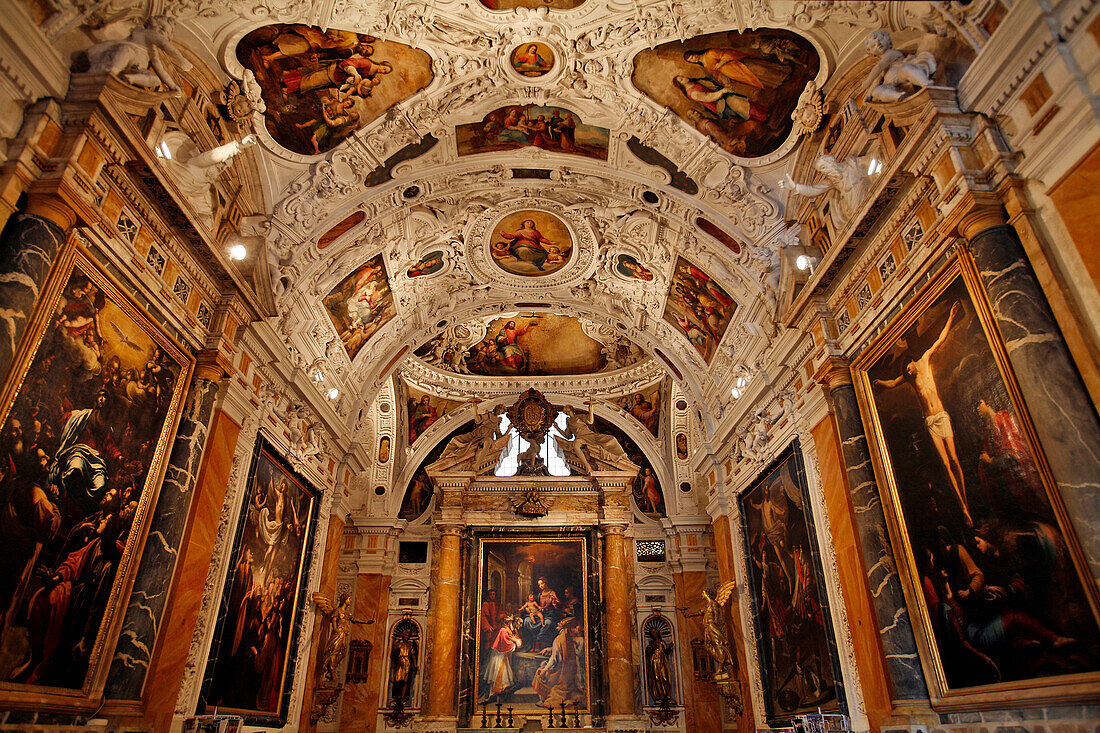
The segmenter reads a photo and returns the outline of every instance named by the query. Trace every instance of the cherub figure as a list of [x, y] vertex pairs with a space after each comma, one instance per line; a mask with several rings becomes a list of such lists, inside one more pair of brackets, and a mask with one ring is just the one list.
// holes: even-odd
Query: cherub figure
[[130, 84], [150, 88], [154, 88], [162, 84], [177, 97], [181, 94], [180, 88], [165, 65], [160, 55], [161, 51], [174, 58], [183, 70], [191, 69], [191, 64], [171, 42], [174, 31], [174, 22], [170, 16], [158, 15], [148, 18], [142, 27], [135, 27], [125, 39], [105, 41], [90, 47], [87, 52], [91, 73], [108, 73], [121, 77]]
[[907, 55], [894, 48], [890, 34], [882, 29], [870, 32], [865, 42], [865, 48], [869, 54], [879, 56], [880, 60], [869, 76], [865, 101], [887, 103], [899, 101], [918, 90], [933, 85], [932, 76], [937, 68], [936, 59], [930, 51], [919, 51], [915, 54]]

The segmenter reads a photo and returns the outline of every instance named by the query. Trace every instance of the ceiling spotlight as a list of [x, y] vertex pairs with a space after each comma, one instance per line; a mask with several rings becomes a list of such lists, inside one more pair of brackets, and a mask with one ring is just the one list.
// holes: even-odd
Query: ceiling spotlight
[[882, 171], [884, 165], [876, 157], [872, 157], [869, 163], [867, 171], [868, 175], [875, 175]]
[[329, 400], [335, 400], [339, 395], [339, 390], [334, 387], [328, 390], [326, 394]]
[[313, 374], [313, 380], [318, 383], [323, 382], [325, 378], [323, 372], [318, 371]]
[[243, 244], [233, 244], [229, 250], [229, 256], [231, 260], [242, 261], [247, 257], [247, 250]]
[[810, 259], [807, 255], [803, 254], [796, 257], [796, 266], [798, 270], [804, 271], [809, 270], [811, 265]]
[[155, 152], [159, 157], [169, 160], [173, 159], [172, 158], [171, 150], [169, 148], [166, 141], [161, 141], [161, 143], [156, 147]]
[[731, 394], [734, 399], [739, 399], [743, 393], [743, 389], [736, 387], [731, 388]]

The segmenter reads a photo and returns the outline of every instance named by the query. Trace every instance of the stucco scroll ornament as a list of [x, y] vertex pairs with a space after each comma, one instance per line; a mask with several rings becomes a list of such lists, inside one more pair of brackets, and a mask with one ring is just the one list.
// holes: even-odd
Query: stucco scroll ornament
[[262, 97], [262, 90], [251, 69], [246, 69], [240, 81], [230, 80], [222, 94], [222, 99], [229, 117], [239, 124], [249, 125], [255, 113], [262, 113], [266, 111], [266, 104]]
[[835, 205], [831, 207], [832, 220], [837, 229], [842, 229], [860, 207], [870, 187], [871, 178], [867, 173], [868, 168], [860, 157], [852, 155], [841, 161], [829, 154], [821, 154], [815, 162], [813, 167], [824, 176], [824, 181], [816, 184], [806, 184], [795, 182], [789, 174], [785, 175], [782, 183], [798, 195], [814, 198], [827, 194], [831, 195], [835, 200]]
[[719, 694], [725, 700], [730, 711], [735, 716], [740, 716], [743, 711], [743, 704], [740, 680], [736, 679], [737, 664], [732, 654], [720, 621], [722, 611], [736, 587], [736, 581], [729, 581], [719, 586], [713, 598], [704, 588], [702, 594], [705, 603], [702, 620], [705, 649], [714, 662], [715, 670], [712, 679]]
[[932, 76], [937, 68], [936, 59], [930, 51], [924, 50], [908, 55], [894, 48], [890, 34], [884, 30], [875, 30], [868, 34], [865, 44], [865, 48], [869, 54], [880, 57], [876, 66], [869, 76], [867, 83], [866, 101], [883, 103], [897, 102], [924, 88], [933, 85]]
[[136, 86], [154, 88], [162, 84], [176, 97], [182, 93], [160, 54], [165, 52], [174, 59], [183, 70], [191, 69], [191, 64], [172, 43], [175, 22], [166, 15], [150, 16], [141, 27], [135, 27], [125, 39], [104, 41], [89, 48], [87, 54], [90, 73], [107, 73], [115, 75]]
[[825, 107], [822, 93], [817, 84], [814, 80], [810, 80], [800, 96], [795, 109], [790, 116], [794, 123], [791, 131], [798, 136], [809, 135], [816, 131], [820, 125], [823, 117]]

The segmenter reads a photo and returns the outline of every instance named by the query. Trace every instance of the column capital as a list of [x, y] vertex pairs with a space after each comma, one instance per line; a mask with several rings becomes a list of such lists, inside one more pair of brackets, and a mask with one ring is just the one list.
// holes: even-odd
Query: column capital
[[852, 384], [852, 378], [850, 364], [846, 359], [829, 355], [825, 359], [821, 366], [814, 375], [814, 379], [829, 390]]
[[29, 215], [36, 216], [48, 220], [67, 232], [75, 226], [78, 219], [77, 213], [63, 200], [54, 193], [39, 193], [29, 192], [24, 212]]
[[606, 535], [612, 535], [623, 536], [626, 530], [628, 525], [623, 523], [607, 521], [605, 519], [600, 525], [602, 532]]
[[223, 378], [229, 371], [226, 367], [225, 361], [217, 350], [208, 350], [197, 351], [196, 358], [196, 364], [194, 374], [194, 378], [215, 382]]
[[455, 522], [448, 522], [446, 523], [437, 523], [436, 525], [442, 536], [460, 536], [465, 528], [463, 524]]
[[977, 206], [961, 218], [957, 226], [958, 231], [962, 237], [969, 241], [982, 232], [997, 227], [1007, 225], [1007, 219], [1004, 211], [999, 206]]

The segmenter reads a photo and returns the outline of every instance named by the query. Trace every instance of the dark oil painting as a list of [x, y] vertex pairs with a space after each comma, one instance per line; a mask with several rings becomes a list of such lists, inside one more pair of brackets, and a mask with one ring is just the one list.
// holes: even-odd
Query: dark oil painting
[[632, 496], [637, 507], [642, 513], [651, 518], [656, 519], [666, 516], [666, 510], [662, 489], [654, 466], [636, 442], [617, 426], [597, 416], [594, 426], [596, 432], [614, 437], [632, 462], [640, 467], [639, 473], [632, 485]]
[[787, 450], [776, 465], [739, 497], [745, 536], [751, 594], [754, 609], [767, 719], [771, 724], [795, 715], [839, 709], [834, 663], [835, 647], [812, 526], [803, 467], [796, 447]]
[[1058, 520], [1036, 458], [1037, 454], [998, 363], [964, 279], [958, 276], [927, 306], [865, 372], [882, 439], [883, 458], [896, 493], [896, 511], [911, 548], [910, 573], [923, 602], [926, 622], [950, 689], [1094, 671], [1100, 667], [1100, 635], [1082, 583], [1070, 556], [1072, 539]]
[[759, 157], [773, 152], [780, 147], [792, 129], [791, 115], [804, 88], [818, 74], [819, 60], [817, 52], [805, 38], [784, 30], [762, 29], [740, 33], [733, 31], [698, 36], [685, 42], [675, 41], [642, 51], [635, 57], [632, 81], [636, 87], [663, 107], [670, 107], [672, 111], [729, 152], [740, 157]]
[[705, 361], [709, 363], [725, 333], [736, 308], [736, 303], [720, 284], [699, 268], [680, 256], [676, 261], [663, 314], [664, 319], [687, 338]]
[[282, 23], [258, 27], [242, 38], [236, 47], [236, 55], [241, 64], [254, 73], [266, 105], [264, 116], [267, 130], [280, 145], [294, 152], [309, 155], [323, 154], [401, 101], [427, 86], [432, 81], [431, 58], [426, 52], [402, 44], [351, 31]]
[[603, 161], [607, 161], [610, 135], [608, 128], [583, 123], [578, 114], [564, 107], [527, 104], [502, 107], [487, 114], [481, 121], [456, 126], [458, 155], [471, 155], [481, 153], [514, 150], [526, 147], [534, 147], [555, 152], [566, 153]]
[[589, 710], [587, 583], [585, 540], [580, 538], [516, 539], [483, 538], [479, 540], [477, 650], [477, 703], [500, 704], [522, 711], [543, 712], [547, 707]]
[[350, 358], [353, 359], [366, 342], [395, 315], [394, 301], [383, 262], [383, 256], [379, 254], [369, 260], [341, 281], [323, 300], [324, 306]]
[[258, 717], [281, 718], [290, 697], [284, 695], [292, 665], [302, 593], [315, 520], [318, 493], [299, 478], [261, 438], [254, 458], [223, 597], [222, 610], [215, 636], [202, 695], [201, 712], [217, 711]]
[[0, 681], [22, 685], [86, 690], [98, 655], [114, 642], [105, 638], [118, 611], [125, 606], [134, 563], [159, 487], [166, 446], [175, 431], [190, 365], [182, 353], [82, 255], [63, 277], [63, 283], [42, 323], [38, 344], [13, 374], [24, 378], [5, 415], [0, 438], [0, 533], [4, 548], [0, 565], [3, 618], [0, 630]]

